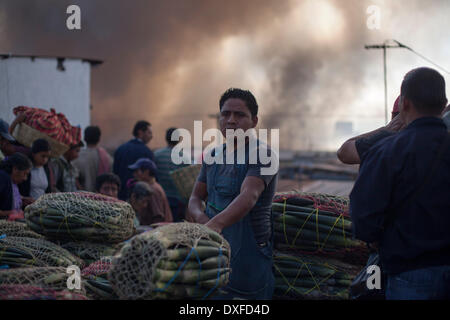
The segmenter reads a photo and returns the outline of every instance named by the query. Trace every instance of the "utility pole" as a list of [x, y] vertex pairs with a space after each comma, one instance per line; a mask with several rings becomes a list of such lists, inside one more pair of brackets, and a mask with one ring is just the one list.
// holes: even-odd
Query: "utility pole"
[[389, 40], [386, 40], [383, 44], [375, 45], [365, 45], [365, 49], [383, 49], [383, 55], [384, 75], [384, 84], [385, 104], [385, 124], [389, 123], [388, 122], [388, 114], [387, 95], [387, 75], [386, 54], [386, 50], [390, 48], [405, 48], [404, 46], [399, 43], [396, 42], [396, 45], [392, 45], [388, 44]]

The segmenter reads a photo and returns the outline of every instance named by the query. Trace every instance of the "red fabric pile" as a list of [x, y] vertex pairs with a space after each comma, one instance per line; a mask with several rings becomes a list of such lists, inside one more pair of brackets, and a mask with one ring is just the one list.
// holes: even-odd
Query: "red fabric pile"
[[72, 126], [68, 121], [64, 114], [60, 113], [57, 114], [54, 109], [50, 109], [50, 112], [42, 109], [23, 106], [19, 106], [14, 108], [13, 112], [16, 116], [23, 113], [26, 117], [24, 123], [33, 128], [48, 135], [50, 137], [67, 146], [79, 144], [81, 138], [81, 128]]

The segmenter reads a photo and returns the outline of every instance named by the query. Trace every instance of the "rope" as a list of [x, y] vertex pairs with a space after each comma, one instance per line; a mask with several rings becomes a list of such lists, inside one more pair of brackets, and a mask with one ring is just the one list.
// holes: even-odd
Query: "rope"
[[186, 257], [185, 259], [172, 278], [165, 284], [164, 288], [160, 288], [154, 289], [154, 291], [159, 292], [164, 292], [172, 283], [177, 277], [186, 264], [193, 253], [195, 253], [197, 260], [199, 263], [201, 269], [201, 262], [197, 252], [195, 249], [195, 247], [192, 247], [189, 253]]
[[[203, 301], [207, 297], [218, 287], [220, 278], [220, 271], [221, 267], [220, 263], [221, 261], [220, 259], [222, 255], [222, 247], [219, 247], [219, 253], [218, 266], [219, 266], [217, 274], [216, 282], [215, 286], [208, 291], [202, 299]], [[199, 272], [201, 268], [201, 263], [200, 265], [200, 267]]]
[[[298, 270], [297, 274], [291, 284], [288, 279], [287, 279], [275, 262], [274, 265], [275, 270], [280, 274], [282, 279], [288, 287], [282, 295], [286, 295], [292, 290], [302, 295], [306, 295], [312, 292], [317, 289], [321, 293], [326, 296], [333, 297], [337, 297], [339, 294], [329, 294], [323, 291], [320, 286], [328, 280], [338, 272], [337, 268], [327, 263], [323, 264], [307, 262], [298, 257], [290, 256], [280, 256], [278, 257], [274, 257], [274, 260], [288, 260], [297, 262], [301, 264], [301, 266]], [[309, 274], [311, 278], [314, 283], [313, 287], [303, 292], [296, 287], [295, 284], [300, 275], [304, 267]], [[314, 275], [313, 271], [309, 267], [309, 265], [314, 265], [323, 266], [333, 271], [333, 272], [319, 281]]]

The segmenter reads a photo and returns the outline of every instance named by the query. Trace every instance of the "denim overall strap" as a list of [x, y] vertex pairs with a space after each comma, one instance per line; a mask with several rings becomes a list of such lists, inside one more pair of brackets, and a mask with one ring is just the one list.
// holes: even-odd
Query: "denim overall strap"
[[[222, 233], [225, 239], [230, 243], [231, 249], [231, 265], [232, 271], [229, 284], [223, 289], [228, 293], [217, 297], [217, 299], [231, 299], [236, 297], [246, 299], [271, 299], [273, 291], [274, 281], [272, 271], [272, 250], [271, 245], [260, 247], [256, 242], [251, 224], [251, 218], [248, 213], [245, 217], [233, 225], [223, 229]], [[210, 219], [222, 211], [240, 194], [240, 189], [246, 175], [248, 168], [248, 154], [246, 154], [246, 164], [238, 164], [230, 165], [226, 168], [220, 167], [224, 165], [213, 164], [207, 171], [208, 199], [206, 213]]]

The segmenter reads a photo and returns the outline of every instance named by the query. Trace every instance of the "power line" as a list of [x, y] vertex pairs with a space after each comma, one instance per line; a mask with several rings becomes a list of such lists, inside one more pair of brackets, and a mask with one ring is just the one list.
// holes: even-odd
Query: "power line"
[[399, 46], [408, 50], [412, 52], [423, 59], [432, 64], [443, 71], [448, 74], [450, 74], [450, 72], [446, 70], [446, 69], [434, 62], [430, 59], [424, 56], [408, 46], [405, 45], [396, 40], [391, 40], [395, 42], [399, 45]]

